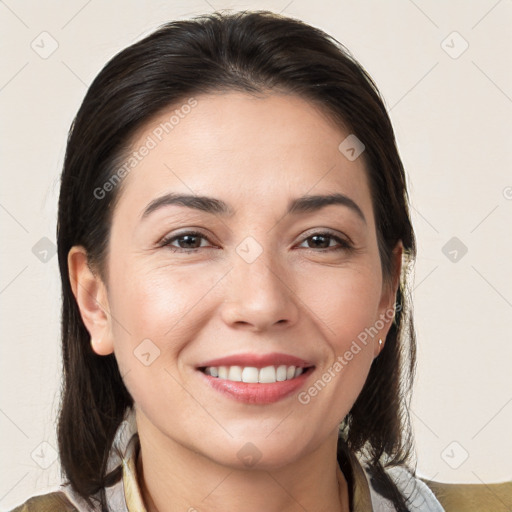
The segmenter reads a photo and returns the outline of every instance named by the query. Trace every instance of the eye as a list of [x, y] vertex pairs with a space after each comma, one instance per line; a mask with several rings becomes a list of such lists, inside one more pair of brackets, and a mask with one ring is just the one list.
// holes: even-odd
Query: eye
[[[317, 232], [319, 233], [314, 233], [305, 238], [302, 243], [309, 243], [309, 241], [312, 241], [312, 246], [306, 248], [315, 250], [315, 252], [327, 252], [344, 250], [348, 250], [352, 249], [353, 245], [349, 241], [342, 238], [329, 232]], [[336, 241], [338, 245], [331, 246], [329, 242]]]
[[[188, 232], [184, 232], [177, 235], [172, 236], [164, 238], [160, 243], [160, 247], [168, 247], [171, 251], [176, 252], [194, 252], [201, 247], [201, 240], [209, 241], [202, 233], [194, 231], [190, 231]], [[180, 246], [173, 245], [174, 241]]]
[[[189, 231], [164, 238], [159, 245], [161, 247], [167, 247], [174, 252], [183, 252], [188, 253], [195, 252], [201, 248], [210, 247], [207, 245], [201, 245], [201, 241], [209, 242], [209, 239], [201, 233], [196, 231]], [[354, 247], [349, 241], [342, 238], [329, 232], [320, 232], [311, 234], [301, 242], [311, 244], [305, 249], [310, 249], [316, 252], [329, 252], [345, 250], [349, 250]], [[331, 242], [335, 242], [334, 246], [331, 245]]]

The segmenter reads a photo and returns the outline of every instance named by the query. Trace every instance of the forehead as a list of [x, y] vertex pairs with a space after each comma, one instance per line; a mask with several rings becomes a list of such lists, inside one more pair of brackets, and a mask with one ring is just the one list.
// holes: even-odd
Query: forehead
[[335, 123], [313, 103], [294, 95], [270, 94], [256, 96], [237, 92], [225, 92], [190, 97], [160, 113], [139, 130], [133, 140], [129, 159], [133, 165], [125, 177], [119, 205], [124, 202], [140, 210], [156, 196], [171, 191], [202, 194], [224, 198], [228, 203], [233, 199], [244, 202], [260, 200], [270, 204], [275, 199], [289, 200], [290, 196], [340, 191], [348, 195], [363, 208], [371, 208], [366, 172], [363, 157], [351, 161], [339, 150], [339, 146], [350, 134]]

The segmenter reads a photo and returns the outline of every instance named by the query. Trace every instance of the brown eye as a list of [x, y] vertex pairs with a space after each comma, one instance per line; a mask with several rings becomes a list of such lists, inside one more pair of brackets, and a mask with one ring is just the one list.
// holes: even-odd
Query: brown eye
[[[174, 236], [163, 239], [160, 245], [162, 247], [168, 247], [174, 252], [194, 252], [201, 247], [201, 240], [209, 241], [202, 233], [196, 232], [185, 232]], [[178, 246], [172, 244], [176, 242]]]
[[[327, 232], [321, 233], [316, 233], [304, 239], [302, 243], [307, 243], [309, 249], [316, 249], [322, 252], [344, 250], [350, 249], [352, 247], [349, 242], [331, 233]], [[331, 245], [334, 240], [335, 244]]]

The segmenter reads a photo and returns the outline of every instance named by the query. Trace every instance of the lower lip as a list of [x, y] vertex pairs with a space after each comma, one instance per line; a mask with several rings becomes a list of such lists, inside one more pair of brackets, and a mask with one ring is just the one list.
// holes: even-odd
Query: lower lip
[[299, 376], [294, 379], [272, 383], [247, 383], [228, 380], [210, 376], [198, 370], [201, 375], [212, 388], [240, 402], [251, 404], [267, 404], [274, 403], [291, 395], [304, 385], [305, 382], [314, 369], [314, 367], [310, 367]]

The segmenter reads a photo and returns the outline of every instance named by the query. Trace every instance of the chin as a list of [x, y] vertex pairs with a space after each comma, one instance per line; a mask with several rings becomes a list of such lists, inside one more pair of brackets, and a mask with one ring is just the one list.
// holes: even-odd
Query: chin
[[216, 463], [238, 470], [275, 470], [293, 463], [300, 457], [302, 452], [303, 435], [298, 434], [294, 436], [289, 435], [276, 437], [276, 439], [271, 441], [260, 434], [259, 436], [254, 436], [246, 435], [241, 438], [230, 439], [225, 445], [221, 452], [217, 449], [210, 453], [204, 454]]

